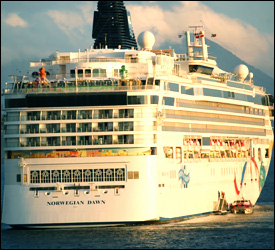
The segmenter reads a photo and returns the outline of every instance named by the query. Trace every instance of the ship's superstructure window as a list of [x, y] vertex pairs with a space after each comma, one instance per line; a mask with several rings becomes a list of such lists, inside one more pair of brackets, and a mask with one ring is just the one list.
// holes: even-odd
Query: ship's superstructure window
[[106, 69], [94, 69], [92, 70], [93, 74], [93, 77], [106, 77], [107, 76], [106, 73]]
[[71, 170], [62, 170], [62, 181], [63, 183], [70, 182], [71, 182]]
[[85, 69], [85, 77], [91, 77], [91, 69]]
[[76, 124], [74, 123], [70, 123], [66, 124], [66, 132], [76, 132]]
[[39, 171], [31, 171], [30, 173], [31, 183], [40, 183], [40, 176]]
[[50, 183], [50, 170], [44, 170], [42, 171], [41, 172], [41, 183]]
[[78, 77], [83, 77], [83, 69], [78, 69], [77, 71]]
[[55, 170], [53, 171], [52, 172], [52, 178], [51, 179], [53, 183], [61, 182], [61, 170]]
[[105, 181], [114, 181], [114, 169], [106, 169], [105, 172]]
[[133, 131], [134, 127], [133, 129], [133, 125], [134, 123], [132, 122], [119, 122], [118, 125], [117, 129], [116, 127], [115, 130], [122, 131]]
[[222, 95], [222, 91], [220, 90], [213, 89], [203, 88], [204, 95], [206, 96], [219, 97], [223, 97]]
[[169, 81], [168, 86], [168, 87], [170, 91], [179, 92], [179, 85], [175, 83], [170, 83]]
[[229, 86], [237, 88], [249, 90], [253, 90], [253, 89], [250, 85], [242, 84], [230, 81], [225, 82], [227, 83], [227, 86]]
[[93, 180], [93, 170], [91, 169], [85, 169], [83, 170], [84, 174], [84, 182], [92, 182]]
[[39, 124], [27, 124], [26, 127], [26, 132], [29, 133], [39, 133]]
[[97, 182], [102, 182], [103, 180], [103, 169], [96, 169], [94, 172], [94, 181]]
[[9, 112], [8, 111], [6, 120], [9, 121], [19, 121], [20, 113], [21, 112]]
[[254, 99], [254, 103], [256, 104], [263, 105], [267, 106], [267, 102], [266, 97], [267, 96], [261, 95], [256, 94]]
[[31, 112], [27, 112], [27, 118], [29, 121], [34, 120], [40, 120], [40, 112], [38, 111], [29, 111]]
[[60, 131], [60, 124], [46, 124], [46, 132], [49, 133], [59, 133]]
[[134, 118], [134, 109], [119, 109], [119, 118]]
[[70, 77], [75, 78], [75, 69], [71, 69], [70, 72]]
[[128, 96], [128, 104], [132, 105], [137, 104], [158, 104], [158, 98], [160, 97], [156, 96]]
[[134, 136], [132, 135], [119, 135], [118, 138], [118, 143], [121, 144], [133, 144], [134, 142]]
[[181, 86], [181, 94], [194, 95], [194, 89], [189, 87], [183, 86]]
[[212, 73], [213, 69], [212, 67], [208, 67], [200, 65], [189, 65], [189, 72], [191, 73], [196, 72], [194, 73], [199, 73], [209, 75], [213, 74]]
[[168, 158], [173, 159], [173, 147], [164, 147], [163, 149], [165, 156], [165, 158]]
[[175, 99], [171, 97], [163, 97], [164, 103], [166, 105], [170, 106], [174, 106], [174, 103]]

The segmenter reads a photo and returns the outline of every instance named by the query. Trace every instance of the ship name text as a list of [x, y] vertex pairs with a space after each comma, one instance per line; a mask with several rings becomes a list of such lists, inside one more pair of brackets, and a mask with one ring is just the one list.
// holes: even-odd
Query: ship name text
[[[47, 205], [49, 206], [53, 206], [70, 205], [85, 205], [85, 203], [84, 201], [53, 201], [51, 202], [47, 202]], [[105, 200], [88, 200], [86, 203], [88, 205], [94, 205], [103, 204], [103, 205], [105, 204]]]

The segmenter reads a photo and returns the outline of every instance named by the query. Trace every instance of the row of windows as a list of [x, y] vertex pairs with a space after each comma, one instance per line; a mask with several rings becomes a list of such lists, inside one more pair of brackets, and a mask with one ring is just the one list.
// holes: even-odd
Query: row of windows
[[125, 169], [121, 168], [109, 169], [84, 169], [62, 170], [34, 170], [30, 171], [30, 183], [61, 183], [82, 182], [98, 182], [121, 181], [125, 181]]
[[[70, 136], [62, 137], [62, 139], [59, 137], [42, 137], [20, 138], [20, 147], [27, 147], [48, 146], [74, 146], [79, 145], [77, 146], [86, 145], [99, 145], [122, 144], [134, 144], [134, 136], [132, 135], [100, 135], [98, 136]], [[19, 142], [11, 142], [12, 139], [6, 139], [6, 146], [9, 147], [18, 147]], [[136, 140], [136, 143], [141, 142], [140, 140]]]
[[[77, 69], [78, 78], [79, 77], [107, 77], [106, 69], [83, 69]], [[75, 76], [76, 71], [77, 70], [73, 69], [71, 70], [70, 71], [70, 77], [74, 78]], [[114, 72], [116, 74], [113, 76], [118, 76], [118, 70], [117, 68]]]
[[207, 101], [195, 101], [191, 100], [181, 99], [177, 98], [177, 107], [187, 107], [212, 110], [226, 111], [230, 112], [243, 113], [255, 115], [259, 115], [263, 116], [265, 115], [265, 111], [263, 109], [259, 109], [246, 106], [237, 105], [231, 104]]
[[205, 96], [209, 96], [216, 97], [226, 98], [244, 101], [250, 102], [254, 102], [255, 104], [264, 105], [266, 106], [267, 104], [267, 97], [263, 95], [260, 95], [256, 94], [255, 97], [249, 95], [241, 94], [230, 91], [224, 91], [213, 89], [203, 88], [203, 92]]
[[[120, 122], [116, 123], [110, 122], [104, 122], [100, 123], [79, 123], [78, 125], [75, 123], [70, 123], [62, 124], [58, 123], [50, 124], [26, 124], [20, 126], [20, 134], [51, 133], [58, 133], [63, 132], [61, 133], [72, 132], [94, 132], [127, 131], [133, 131], [134, 127], [133, 122]], [[14, 129], [12, 133], [18, 133], [18, 129]], [[7, 131], [8, 133], [8, 128]]]
[[[264, 105], [268, 105], [268, 101], [267, 96], [263, 95], [258, 95], [257, 93], [254, 97], [250, 95], [241, 94], [230, 91], [224, 91], [215, 89], [203, 88], [202, 90], [202, 94], [206, 96], [218, 97], [223, 98], [232, 99], [250, 102], [254, 102], [255, 104]], [[185, 86], [181, 86], [181, 94], [195, 95], [194, 94], [194, 88], [187, 87]], [[179, 84], [169, 82], [168, 85], [168, 89], [171, 91], [175, 92], [179, 92]]]
[[166, 117], [168, 118], [181, 119], [185, 119], [210, 121], [225, 122], [229, 122], [245, 124], [258, 125], [264, 125], [264, 119], [257, 118], [251, 117], [237, 116], [220, 114], [212, 113], [195, 112], [178, 110], [166, 110]]
[[128, 96], [128, 103], [129, 105], [142, 104], [158, 104], [159, 98], [159, 96]]
[[60, 120], [83, 119], [101, 119], [124, 118], [134, 118], [134, 109], [106, 109], [102, 110], [73, 110], [51, 111], [40, 111], [16, 112], [8, 112], [7, 117], [7, 121], [19, 121], [19, 120], [23, 121], [46, 120]]
[[208, 124], [182, 123], [164, 122], [163, 131], [187, 132], [195, 132], [202, 133], [200, 132], [211, 133], [218, 133], [233, 134], [254, 135], [259, 135], [263, 136], [267, 135], [265, 129], [246, 127], [233, 126], [215, 125]]

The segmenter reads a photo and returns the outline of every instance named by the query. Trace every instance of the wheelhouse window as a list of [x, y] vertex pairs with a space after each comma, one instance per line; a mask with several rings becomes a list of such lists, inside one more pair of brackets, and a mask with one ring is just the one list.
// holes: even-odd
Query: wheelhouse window
[[203, 74], [210, 75], [212, 74], [213, 68], [200, 65], [189, 65], [189, 72], [192, 73], [199, 73]]

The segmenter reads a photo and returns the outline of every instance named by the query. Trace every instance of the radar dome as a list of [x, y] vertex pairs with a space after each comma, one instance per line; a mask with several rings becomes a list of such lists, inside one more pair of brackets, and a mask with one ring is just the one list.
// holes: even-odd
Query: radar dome
[[140, 33], [138, 37], [138, 43], [140, 47], [145, 49], [146, 50], [151, 50], [155, 42], [155, 38], [153, 34], [152, 33], [148, 31], [143, 31], [145, 32]]
[[237, 66], [236, 66], [234, 70], [234, 74], [236, 74], [239, 80], [242, 81], [246, 78], [249, 73], [249, 70], [247, 66], [242, 64], [241, 64]]

